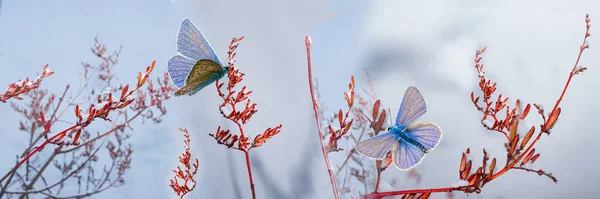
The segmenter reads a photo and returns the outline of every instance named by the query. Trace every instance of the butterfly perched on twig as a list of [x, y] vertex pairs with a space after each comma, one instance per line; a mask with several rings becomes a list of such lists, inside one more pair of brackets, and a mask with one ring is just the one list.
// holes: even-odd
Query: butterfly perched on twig
[[405, 93], [396, 118], [396, 122], [387, 131], [361, 142], [357, 144], [355, 148], [358, 153], [374, 159], [382, 159], [386, 157], [387, 153], [391, 150], [394, 165], [401, 170], [409, 170], [413, 168], [421, 162], [427, 153], [434, 149], [439, 143], [442, 137], [442, 130], [436, 125], [432, 123], [414, 123], [416, 120], [427, 112], [426, 103], [420, 92], [416, 87], [410, 86]]
[[174, 96], [180, 96], [185, 94], [192, 95], [196, 93], [208, 85], [223, 77], [230, 68], [222, 64], [214, 50], [210, 44], [200, 31], [189, 19], [185, 19], [181, 24], [177, 36], [177, 43], [176, 47], [178, 54], [171, 57], [168, 62], [168, 70], [170, 77], [178, 88]]

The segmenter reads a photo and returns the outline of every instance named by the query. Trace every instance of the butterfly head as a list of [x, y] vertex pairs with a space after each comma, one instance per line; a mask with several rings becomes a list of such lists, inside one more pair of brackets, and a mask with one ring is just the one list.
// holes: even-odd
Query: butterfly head
[[178, 97], [184, 95], [187, 91], [183, 89], [181, 89], [177, 91], [173, 94]]

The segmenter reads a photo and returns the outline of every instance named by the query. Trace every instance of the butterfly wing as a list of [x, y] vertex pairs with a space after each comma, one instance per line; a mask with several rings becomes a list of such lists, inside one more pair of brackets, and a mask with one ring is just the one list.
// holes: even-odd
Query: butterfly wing
[[407, 127], [407, 131], [404, 132], [406, 136], [412, 139], [420, 144], [428, 151], [432, 150], [439, 144], [442, 137], [442, 130], [436, 124], [430, 123], [413, 123]]
[[188, 93], [190, 96], [195, 94], [201, 90], [202, 89], [214, 82], [218, 79], [219, 79], [224, 76], [214, 73], [209, 76], [209, 77], [206, 81], [202, 82], [197, 86], [192, 89], [191, 92]]
[[411, 144], [404, 139], [401, 139], [394, 143], [392, 150], [393, 162], [396, 167], [401, 170], [409, 170], [413, 168], [420, 163], [425, 156], [425, 153], [417, 147]]
[[385, 156], [390, 150], [393, 145], [397, 140], [397, 136], [389, 132], [383, 132], [376, 136], [370, 138], [359, 143], [355, 146], [355, 150], [359, 153], [373, 159], [381, 159], [385, 157]]
[[184, 87], [185, 80], [192, 69], [196, 62], [196, 61], [193, 60], [189, 58], [179, 55], [175, 55], [170, 58], [168, 62], [168, 69], [169, 75], [171, 79], [175, 84], [178, 88], [180, 88]]
[[225, 73], [225, 69], [219, 64], [213, 61], [204, 59], [197, 62], [193, 67], [189, 73], [187, 77], [185, 86], [176, 92], [175, 91], [175, 95], [178, 96], [185, 94], [192, 95], [213, 82], [223, 77]]
[[196, 61], [204, 59], [208, 59], [214, 61], [220, 65], [221, 63], [217, 55], [212, 47], [208, 41], [201, 32], [189, 19], [185, 19], [181, 24], [178, 32], [177, 39], [177, 52]]
[[426, 113], [427, 109], [425, 100], [420, 92], [416, 87], [410, 86], [405, 93], [396, 118], [396, 125], [401, 127], [405, 127], [411, 124], [417, 119]]

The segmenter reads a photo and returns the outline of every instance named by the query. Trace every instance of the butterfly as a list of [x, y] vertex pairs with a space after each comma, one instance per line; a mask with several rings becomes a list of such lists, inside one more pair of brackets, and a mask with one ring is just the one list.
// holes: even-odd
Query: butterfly
[[175, 96], [180, 96], [185, 94], [192, 95], [196, 93], [208, 85], [223, 77], [230, 68], [221, 64], [218, 56], [210, 44], [200, 31], [189, 19], [185, 19], [181, 24], [177, 34], [177, 40], [176, 47], [178, 54], [171, 57], [168, 62], [168, 71], [170, 77], [178, 89], [175, 93]]
[[387, 153], [391, 150], [392, 157], [394, 165], [401, 170], [409, 170], [415, 167], [422, 161], [426, 154], [435, 148], [439, 143], [442, 137], [442, 130], [435, 124], [427, 122], [425, 123], [413, 123], [420, 117], [426, 113], [426, 103], [421, 93], [417, 88], [410, 86], [405, 93], [396, 118], [396, 122], [384, 132], [357, 144], [355, 148], [358, 153], [374, 159], [382, 159], [386, 157]]

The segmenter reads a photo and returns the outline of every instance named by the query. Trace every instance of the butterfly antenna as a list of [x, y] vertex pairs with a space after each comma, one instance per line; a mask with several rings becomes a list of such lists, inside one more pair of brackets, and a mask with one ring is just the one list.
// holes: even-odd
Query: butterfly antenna
[[389, 118], [388, 122], [390, 127], [393, 126], [391, 114], [391, 110], [392, 109], [388, 108], [388, 112]]
[[374, 121], [369, 118], [363, 111], [360, 111], [360, 112], [364, 118], [366, 118], [370, 123], [374, 123]]

